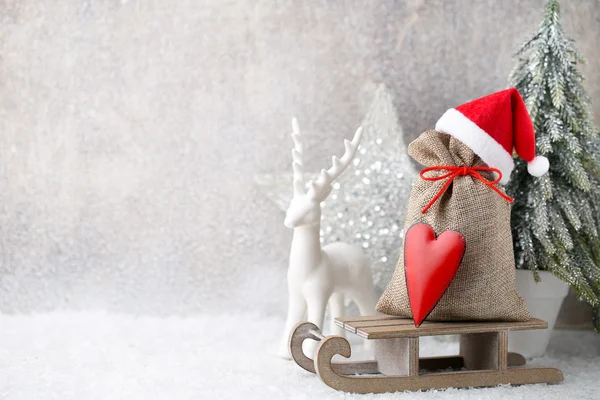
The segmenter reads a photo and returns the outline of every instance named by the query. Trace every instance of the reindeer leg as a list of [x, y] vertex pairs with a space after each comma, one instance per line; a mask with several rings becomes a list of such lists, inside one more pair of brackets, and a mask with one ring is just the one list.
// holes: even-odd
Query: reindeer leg
[[[351, 297], [358, 307], [360, 312], [361, 316], [367, 316], [375, 314], [376, 301], [373, 288], [372, 290], [365, 292], [358, 290], [353, 293], [353, 297]], [[373, 350], [373, 347], [371, 341], [365, 339], [364, 348], [366, 353], [371, 354]]]
[[344, 295], [341, 293], [333, 293], [329, 300], [329, 313], [331, 317], [331, 322], [330, 329], [332, 334], [340, 336], [345, 336], [345, 330], [335, 324], [335, 318], [344, 317], [345, 313]]
[[[323, 328], [324, 318], [328, 297], [322, 293], [318, 294], [314, 293], [312, 297], [307, 298], [308, 312], [308, 322], [315, 324], [322, 332]], [[304, 342], [307, 343], [305, 350], [305, 353], [309, 358], [314, 359], [314, 355], [318, 342], [313, 340], [308, 340]]]
[[281, 358], [291, 359], [291, 356], [288, 345], [289, 337], [294, 326], [305, 319], [306, 307], [306, 302], [302, 294], [298, 291], [290, 291], [288, 298], [288, 311], [284, 330], [278, 354]]
[[359, 309], [361, 315], [364, 316], [374, 315], [375, 311], [376, 302], [375, 300], [374, 293], [370, 292], [366, 292], [356, 291], [351, 298], [355, 302]]

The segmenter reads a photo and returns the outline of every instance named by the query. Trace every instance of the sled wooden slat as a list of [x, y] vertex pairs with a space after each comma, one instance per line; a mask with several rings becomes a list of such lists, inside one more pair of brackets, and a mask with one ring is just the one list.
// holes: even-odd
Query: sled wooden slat
[[522, 330], [547, 329], [547, 322], [533, 318], [528, 321], [522, 322], [425, 322], [417, 329], [410, 319], [396, 319], [365, 321], [366, 320], [354, 321], [347, 318], [343, 323], [343, 328], [366, 339], [380, 339], [403, 338], [426, 336], [462, 334], [496, 332]]
[[390, 320], [369, 321], [353, 322], [349, 324], [345, 324], [345, 326], [357, 329], [376, 327], [396, 326], [401, 325], [414, 325], [413, 321], [408, 319], [388, 319]]
[[[334, 320], [336, 325], [349, 331], [356, 334], [356, 328], [354, 327], [347, 326], [346, 323], [347, 322], [354, 324], [371, 323], [375, 324], [380, 323], [387, 323], [387, 321], [398, 321], [403, 319], [398, 317], [393, 316], [381, 315], [375, 316], [361, 316], [353, 317], [337, 318]], [[369, 325], [372, 326], [377, 326], [375, 325]]]
[[351, 322], [377, 321], [386, 320], [398, 320], [407, 319], [401, 317], [385, 315], [375, 315], [373, 316], [362, 316], [344, 317], [336, 318], [336, 321], [342, 323]]

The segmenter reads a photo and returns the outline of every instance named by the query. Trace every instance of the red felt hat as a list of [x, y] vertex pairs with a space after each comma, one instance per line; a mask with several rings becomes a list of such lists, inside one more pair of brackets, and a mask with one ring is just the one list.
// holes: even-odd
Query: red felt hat
[[446, 111], [436, 124], [435, 129], [453, 136], [468, 146], [489, 166], [499, 169], [503, 175], [501, 183], [506, 184], [514, 167], [512, 156], [513, 148], [518, 155], [528, 163], [528, 173], [534, 176], [540, 176], [548, 172], [549, 164], [547, 158], [542, 156], [536, 156], [534, 128], [526, 107], [517, 89], [510, 88], [472, 101]]

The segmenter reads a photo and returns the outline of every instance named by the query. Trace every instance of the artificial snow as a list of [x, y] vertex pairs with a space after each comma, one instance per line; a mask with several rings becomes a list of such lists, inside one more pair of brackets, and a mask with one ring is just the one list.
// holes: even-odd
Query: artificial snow
[[[283, 324], [280, 318], [255, 315], [241, 315], [178, 317], [137, 317], [99, 312], [56, 312], [48, 314], [28, 316], [18, 315], [0, 315], [0, 400], [57, 399], [63, 400], [112, 399], [359, 399], [597, 399], [600, 392], [600, 336], [584, 331], [556, 331], [547, 356], [531, 363], [561, 368], [566, 378], [562, 384], [476, 389], [453, 389], [403, 394], [357, 395], [338, 392], [324, 385], [318, 377], [301, 369], [289, 361], [270, 355], [277, 347]], [[421, 355], [450, 354], [457, 352], [457, 343], [447, 338], [425, 338], [421, 343]]]

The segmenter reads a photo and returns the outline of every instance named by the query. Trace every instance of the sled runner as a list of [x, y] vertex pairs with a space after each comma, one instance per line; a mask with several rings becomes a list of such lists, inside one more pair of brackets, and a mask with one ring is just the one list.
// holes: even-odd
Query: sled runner
[[[349, 342], [341, 336], [324, 336], [314, 324], [306, 322], [297, 324], [290, 337], [290, 348], [292, 356], [296, 363], [307, 371], [315, 373], [329, 386], [335, 389], [355, 393], [378, 393], [435, 389], [495, 386], [505, 384], [517, 385], [539, 383], [557, 383], [563, 380], [563, 372], [554, 368], [525, 366], [525, 358], [517, 353], [508, 353], [508, 331], [519, 330], [547, 329], [547, 322], [533, 318], [525, 322], [425, 322], [417, 329], [412, 320], [389, 316], [336, 318], [336, 324], [347, 331], [374, 342], [375, 360], [368, 361], [332, 363], [332, 359], [336, 354], [348, 358], [352, 354]], [[460, 335], [460, 354], [455, 356], [419, 358], [419, 336]], [[302, 350], [302, 343], [309, 338], [319, 341], [314, 361], [305, 356]]]

